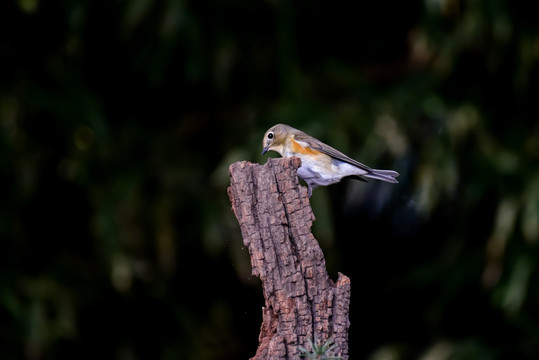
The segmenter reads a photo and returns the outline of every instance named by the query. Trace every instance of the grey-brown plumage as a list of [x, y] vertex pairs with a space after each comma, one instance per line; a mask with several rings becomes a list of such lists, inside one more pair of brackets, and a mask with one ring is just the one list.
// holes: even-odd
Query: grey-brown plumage
[[276, 151], [285, 157], [296, 156], [302, 160], [302, 165], [298, 170], [298, 175], [306, 181], [310, 196], [314, 187], [332, 184], [338, 182], [344, 177], [366, 177], [393, 183], [399, 183], [396, 179], [399, 175], [396, 171], [373, 169], [349, 157], [336, 149], [301, 131], [284, 124], [278, 124], [269, 129], [264, 136], [263, 143], [263, 154], [270, 150]]

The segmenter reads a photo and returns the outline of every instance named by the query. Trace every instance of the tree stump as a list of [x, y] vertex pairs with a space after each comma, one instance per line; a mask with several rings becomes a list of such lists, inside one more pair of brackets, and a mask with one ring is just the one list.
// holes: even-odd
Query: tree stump
[[269, 359], [302, 359], [300, 346], [310, 352], [312, 341], [322, 344], [328, 340], [334, 345], [327, 355], [348, 360], [349, 303], [351, 286], [349, 278], [339, 272], [337, 283], [329, 279], [322, 250], [310, 230], [314, 217], [307, 195], [307, 189], [299, 185], [296, 173], [302, 162], [297, 158], [269, 159], [264, 166], [244, 161], [232, 164], [229, 169], [231, 184], [228, 190], [233, 210], [239, 222], [244, 244], [249, 250], [253, 274], [261, 279], [265, 301], [262, 311], [262, 324], [259, 337], [259, 345], [254, 360]]

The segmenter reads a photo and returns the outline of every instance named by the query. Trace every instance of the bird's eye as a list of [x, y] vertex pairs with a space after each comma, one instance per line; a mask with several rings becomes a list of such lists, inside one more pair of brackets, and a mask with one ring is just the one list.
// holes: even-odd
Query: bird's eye
[[267, 138], [269, 139], [273, 139], [274, 135], [273, 132], [269, 132], [271, 133], [268, 133]]

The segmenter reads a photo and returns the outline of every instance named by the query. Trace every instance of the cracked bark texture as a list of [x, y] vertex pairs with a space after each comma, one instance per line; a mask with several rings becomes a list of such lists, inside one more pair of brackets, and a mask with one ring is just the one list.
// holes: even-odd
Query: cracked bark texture
[[259, 344], [256, 354], [252, 359], [302, 359], [300, 347], [310, 350], [309, 339], [324, 343], [328, 338], [336, 345], [328, 355], [348, 359], [348, 342], [350, 287], [350, 279], [339, 272], [337, 283], [329, 279], [322, 250], [310, 230], [314, 218], [305, 187], [299, 185], [296, 172], [302, 162], [297, 158], [269, 159], [264, 166], [244, 161], [232, 164], [229, 169], [231, 185], [228, 189], [233, 211], [238, 219], [244, 243], [249, 250], [253, 274], [261, 279], [265, 304], [262, 310], [262, 324], [259, 337]]

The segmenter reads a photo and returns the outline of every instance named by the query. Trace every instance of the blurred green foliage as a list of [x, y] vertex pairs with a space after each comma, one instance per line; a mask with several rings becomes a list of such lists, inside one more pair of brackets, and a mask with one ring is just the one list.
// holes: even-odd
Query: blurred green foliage
[[115, 359], [238, 359], [255, 355], [263, 303], [259, 282], [250, 276], [250, 264], [226, 195], [228, 165], [237, 160], [265, 161], [259, 154], [262, 133], [273, 124], [283, 122], [306, 131], [370, 166], [400, 171], [400, 185], [348, 181], [315, 191], [311, 200], [317, 220], [312, 231], [322, 245], [332, 278], [339, 270], [352, 278], [350, 353], [354, 359], [536, 359], [539, 355], [539, 271], [537, 265], [539, 232], [539, 32], [533, 4], [525, 1], [445, 0], [331, 3], [319, 1], [192, 1], [184, 0], [62, 1], [19, 0], [0, 3], [0, 180], [4, 190], [0, 210], [0, 359], [106, 358]]

